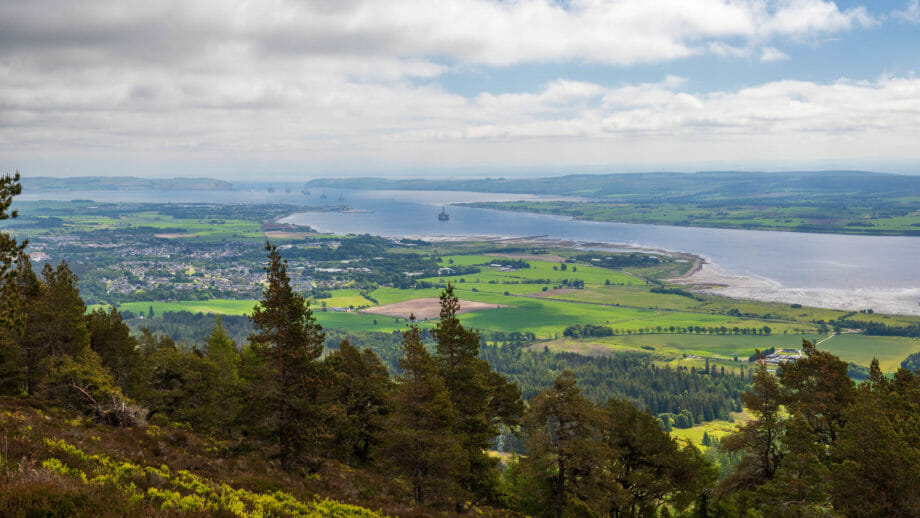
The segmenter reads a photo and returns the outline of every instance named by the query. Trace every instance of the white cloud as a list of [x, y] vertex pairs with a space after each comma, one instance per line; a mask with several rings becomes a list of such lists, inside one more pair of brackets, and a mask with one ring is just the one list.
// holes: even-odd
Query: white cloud
[[916, 24], [920, 23], [920, 2], [917, 0], [910, 0], [903, 10], [894, 11], [892, 14], [893, 17], [907, 23]]
[[707, 52], [723, 55], [743, 55], [746, 45], [736, 42], [782, 38], [811, 38], [876, 23], [862, 7], [841, 10], [835, 3], [824, 0], [577, 0], [561, 3], [549, 0], [518, 0], [506, 3], [496, 0], [407, 0], [384, 2], [377, 0], [310, 1], [270, 0], [251, 2], [240, 0], [164, 0], [157, 2], [102, 0], [75, 8], [65, 0], [33, 0], [29, 2], [7, 2], [0, 5], [0, 47], [54, 64], [186, 62], [193, 65], [200, 59], [218, 65], [225, 58], [295, 60], [313, 56], [379, 56], [423, 59], [446, 58], [455, 62], [501, 66], [518, 63], [576, 61], [621, 65], [667, 61]]
[[781, 61], [788, 60], [789, 56], [783, 52], [775, 48], [771, 47], [763, 47], [761, 51], [760, 61], [766, 63], [776, 62]]
[[[699, 54], [781, 60], [781, 42], [815, 38], [875, 23], [862, 8], [842, 9], [825, 0], [572, 0], [564, 5], [548, 0], [406, 0], [394, 3], [371, 0], [312, 1], [162, 0], [158, 2], [99, 1], [76, 7], [62, 0], [32, 0], [28, 2], [0, 2], [0, 155], [7, 160], [30, 157], [287, 160], [309, 164], [454, 162], [462, 164], [615, 161], [618, 157], [669, 154], [676, 158], [740, 153], [768, 155], [835, 151], [918, 155], [912, 137], [920, 126], [917, 79], [887, 79], [866, 83], [843, 81], [832, 84], [776, 82], [741, 90], [691, 91], [682, 77], [670, 76], [658, 83], [610, 86], [561, 78], [537, 87], [465, 97], [448, 91], [438, 83], [447, 72], [525, 63], [588, 62], [620, 66], [668, 61]], [[909, 140], [906, 151], [891, 146]]]

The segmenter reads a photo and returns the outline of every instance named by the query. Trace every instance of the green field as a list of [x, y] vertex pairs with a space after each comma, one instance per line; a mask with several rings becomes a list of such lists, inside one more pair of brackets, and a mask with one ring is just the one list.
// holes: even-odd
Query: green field
[[258, 221], [230, 219], [180, 219], [154, 212], [139, 212], [119, 217], [113, 217], [94, 215], [72, 215], [67, 217], [63, 227], [51, 229], [30, 228], [29, 232], [36, 235], [52, 232], [57, 233], [70, 231], [75, 232], [86, 232], [111, 229], [133, 229], [144, 228], [156, 233], [174, 235], [178, 239], [192, 239], [200, 241], [218, 241], [226, 239], [264, 239], [264, 234]]
[[[188, 311], [194, 313], [207, 313], [229, 315], [239, 315], [250, 314], [253, 307], [259, 302], [254, 300], [211, 299], [204, 301], [146, 302], [129, 302], [119, 305], [118, 310], [127, 310], [146, 315], [152, 306], [155, 316], [160, 316], [165, 312]], [[88, 310], [106, 306], [100, 305], [88, 306]]]
[[[504, 272], [489, 266], [483, 266], [480, 273], [476, 274], [453, 276], [445, 276], [440, 279], [458, 282], [463, 278], [467, 283], [474, 282], [487, 283], [491, 281], [510, 284], [519, 283], [526, 280], [549, 280], [554, 283], [558, 283], [564, 280], [581, 280], [586, 284], [598, 284], [602, 285], [609, 280], [611, 284], [644, 285], [645, 281], [631, 275], [614, 270], [579, 264], [571, 264], [543, 261], [536, 259], [527, 259], [530, 268]], [[443, 258], [443, 267], [449, 267], [455, 265], [461, 266], [499, 264], [505, 259], [498, 257], [475, 255], [464, 255], [462, 256], [447, 256]], [[440, 278], [425, 279], [434, 282]], [[567, 269], [562, 270], [563, 266]]]
[[[466, 325], [484, 332], [534, 332], [538, 347], [594, 354], [623, 350], [653, 354], [663, 363], [702, 366], [707, 358], [730, 369], [740, 368], [733, 358], [746, 359], [757, 349], [801, 347], [801, 339], [822, 340], [813, 321], [828, 321], [847, 316], [847, 312], [815, 308], [793, 308], [785, 304], [745, 301], [706, 295], [691, 297], [673, 294], [652, 293], [645, 280], [623, 272], [586, 265], [568, 263], [564, 272], [558, 262], [529, 260], [530, 268], [504, 272], [488, 264], [502, 264], [502, 258], [474, 254], [444, 256], [442, 264], [463, 266], [480, 265], [480, 273], [424, 279], [435, 284], [453, 283], [458, 298], [496, 305], [497, 308], [462, 314], [459, 319]], [[406, 326], [404, 319], [351, 311], [337, 311], [332, 308], [357, 309], [420, 298], [438, 298], [441, 288], [407, 289], [381, 287], [364, 297], [358, 289], [331, 289], [332, 297], [309, 301], [319, 322], [325, 327], [361, 331], [401, 332]], [[920, 350], [919, 339], [843, 334], [822, 342], [821, 346], [847, 361], [865, 365], [878, 356], [883, 370], [892, 371], [909, 354]], [[157, 315], [170, 310], [239, 315], [249, 313], [256, 301], [215, 299], [207, 301], [141, 302], [124, 303], [120, 308], [145, 313], [151, 305]], [[577, 339], [562, 337], [566, 328], [575, 324], [608, 326], [618, 335]], [[901, 325], [915, 322], [916, 318], [874, 314], [859, 314], [849, 317]], [[586, 288], [549, 291], [560, 284], [536, 284], [523, 281], [548, 278], [553, 282], [581, 280]], [[770, 327], [771, 334], [740, 334], [740, 330], [760, 329]], [[434, 324], [434, 320], [420, 323], [424, 328]], [[725, 327], [721, 334], [708, 331]]]
[[[606, 349], [619, 350], [633, 350], [680, 355], [687, 354], [714, 358], [729, 359], [736, 357], [746, 360], [757, 349], [764, 350], [771, 347], [800, 349], [803, 338], [814, 342], [823, 337], [815, 334], [801, 335], [772, 335], [766, 336], [736, 335], [658, 334], [619, 336], [575, 340], [569, 339], [555, 340], [546, 344], [550, 349], [597, 353]], [[642, 348], [654, 347], [654, 350]]]
[[360, 294], [360, 290], [354, 289], [338, 289], [331, 292], [332, 298], [314, 299], [310, 299], [310, 304], [315, 308], [320, 307], [324, 305], [328, 307], [347, 308], [359, 308], [373, 306], [373, 302], [367, 299]]
[[671, 433], [672, 437], [684, 443], [691, 443], [705, 452], [708, 448], [702, 445], [704, 432], [714, 439], [719, 439], [736, 431], [737, 427], [741, 425], [752, 418], [751, 414], [744, 412], [732, 413], [732, 421], [720, 420], [716, 420], [699, 424], [690, 428], [682, 429], [673, 429]]
[[910, 354], [920, 351], [920, 339], [903, 337], [870, 336], [859, 334], [838, 334], [821, 343], [819, 348], [837, 355], [846, 361], [868, 366], [873, 357], [877, 357], [883, 371], [888, 372], [896, 370], [904, 358]]

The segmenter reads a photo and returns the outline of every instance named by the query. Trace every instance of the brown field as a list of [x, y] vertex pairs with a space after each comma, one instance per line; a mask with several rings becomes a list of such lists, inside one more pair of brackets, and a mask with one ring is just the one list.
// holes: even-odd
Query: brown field
[[[422, 320], [439, 317], [440, 309], [440, 300], [437, 298], [420, 298], [371, 308], [363, 310], [362, 312], [402, 318], [408, 318], [413, 313], [417, 320]], [[460, 309], [459, 313], [464, 313], [481, 310], [492, 309], [499, 307], [508, 307], [505, 305], [501, 305], [486, 303], [464, 300], [460, 300]]]

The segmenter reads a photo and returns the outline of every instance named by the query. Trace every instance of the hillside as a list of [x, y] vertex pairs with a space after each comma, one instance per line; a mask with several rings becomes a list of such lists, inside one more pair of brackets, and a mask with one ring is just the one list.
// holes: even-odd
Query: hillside
[[[196, 515], [249, 517], [253, 516], [368, 517], [403, 514], [409, 508], [398, 503], [408, 495], [385, 477], [328, 462], [319, 472], [308, 476], [282, 471], [276, 462], [264, 460], [257, 452], [240, 451], [232, 442], [221, 441], [190, 431], [184, 426], [123, 428], [111, 427], [37, 401], [0, 397], [0, 516], [155, 516]], [[357, 500], [377, 510], [342, 503]]]

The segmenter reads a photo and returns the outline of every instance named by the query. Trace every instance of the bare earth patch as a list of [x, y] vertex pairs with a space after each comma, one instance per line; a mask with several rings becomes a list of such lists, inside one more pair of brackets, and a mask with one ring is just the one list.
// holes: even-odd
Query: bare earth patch
[[196, 237], [196, 235], [194, 234], [167, 233], [162, 233], [160, 234], [154, 234], [154, 237], [158, 238], [169, 239]]
[[[439, 317], [440, 311], [440, 300], [437, 298], [418, 298], [397, 303], [374, 307], [361, 311], [364, 313], [376, 314], [395, 317], [407, 318], [414, 313], [417, 320], [422, 320]], [[507, 305], [494, 304], [463, 300], [459, 300], [460, 308], [459, 313], [464, 313], [481, 310], [491, 309], [495, 309], [499, 307], [507, 307]]]

